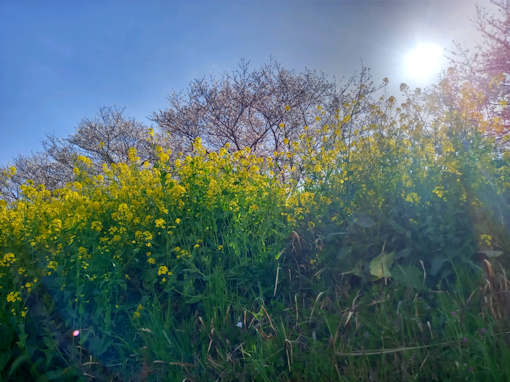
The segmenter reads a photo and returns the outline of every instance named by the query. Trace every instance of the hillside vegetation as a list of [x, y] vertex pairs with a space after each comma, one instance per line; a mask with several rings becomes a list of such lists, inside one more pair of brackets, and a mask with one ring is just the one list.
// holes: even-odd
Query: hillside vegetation
[[[79, 155], [74, 158], [73, 180], [60, 188], [48, 190], [43, 185], [23, 184], [18, 200], [0, 200], [0, 374], [3, 380], [70, 380], [281, 381], [510, 380], [509, 332], [510, 288], [506, 273], [510, 251], [510, 160], [500, 120], [488, 118], [478, 111], [476, 95], [464, 88], [455, 107], [438, 98], [407, 92], [403, 103], [386, 96], [369, 105], [363, 122], [351, 123], [359, 100], [338, 105], [334, 121], [323, 122], [324, 107], [316, 104], [314, 121], [297, 137], [282, 137], [283, 146], [269, 156], [227, 146], [212, 151], [197, 137], [190, 153], [179, 155], [160, 145], [150, 129], [144, 138], [154, 149], [154, 161], [142, 161], [133, 147], [127, 161], [96, 168], [88, 157]], [[280, 113], [293, 112], [290, 105], [280, 104]], [[6, 178], [16, 176], [14, 166], [3, 173]], [[450, 89], [445, 81], [439, 93], [446, 96]]]

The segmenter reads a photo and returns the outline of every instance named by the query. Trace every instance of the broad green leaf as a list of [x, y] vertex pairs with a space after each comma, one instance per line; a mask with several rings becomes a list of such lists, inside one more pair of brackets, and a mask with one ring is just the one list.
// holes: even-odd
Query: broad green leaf
[[393, 279], [405, 286], [416, 289], [423, 289], [424, 286], [423, 271], [417, 267], [413, 265], [402, 266], [398, 265], [392, 271], [392, 275]]
[[383, 278], [388, 278], [392, 276], [390, 270], [392, 265], [394, 261], [395, 253], [391, 252], [393, 253], [379, 255], [370, 261], [369, 268], [370, 274], [378, 279]]

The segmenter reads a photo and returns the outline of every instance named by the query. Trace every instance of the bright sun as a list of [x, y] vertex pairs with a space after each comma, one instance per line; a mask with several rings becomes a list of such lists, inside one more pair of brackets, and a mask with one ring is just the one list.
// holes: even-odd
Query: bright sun
[[438, 74], [441, 69], [443, 57], [443, 51], [442, 47], [434, 43], [420, 43], [412, 50], [406, 54], [404, 64], [405, 66], [406, 76], [415, 81], [420, 82], [425, 82], [430, 80], [434, 75]]

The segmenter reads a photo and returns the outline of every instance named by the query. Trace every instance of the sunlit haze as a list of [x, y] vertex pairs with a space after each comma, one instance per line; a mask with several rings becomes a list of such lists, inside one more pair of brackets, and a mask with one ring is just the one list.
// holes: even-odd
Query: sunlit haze
[[429, 42], [431, 43], [419, 43], [405, 55], [405, 76], [417, 83], [426, 83], [439, 74], [444, 64], [443, 48], [438, 44]]

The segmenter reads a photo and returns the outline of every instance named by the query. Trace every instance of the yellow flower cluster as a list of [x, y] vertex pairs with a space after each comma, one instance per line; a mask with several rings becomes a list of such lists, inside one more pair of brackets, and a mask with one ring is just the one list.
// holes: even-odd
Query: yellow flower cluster
[[[89, 158], [78, 155], [75, 165], [76, 180], [53, 192], [27, 182], [22, 187], [23, 197], [10, 204], [0, 200], [0, 279], [5, 287], [0, 290], [0, 296], [10, 302], [19, 301], [36, 289], [34, 281], [44, 277], [55, 278], [64, 291], [73, 288], [76, 296], [104, 285], [147, 287], [167, 278], [174, 270], [200, 256], [207, 262], [219, 257], [246, 256], [254, 242], [265, 248], [271, 245], [262, 238], [269, 232], [277, 232], [282, 227], [290, 232], [298, 227], [315, 235], [325, 223], [339, 225], [356, 210], [362, 209], [379, 212], [394, 198], [410, 209], [428, 203], [441, 203], [450, 197], [450, 188], [444, 186], [443, 178], [458, 187], [463, 171], [458, 145], [450, 137], [453, 128], [451, 120], [436, 120], [433, 133], [427, 132], [405, 105], [399, 107], [393, 98], [382, 106], [372, 105], [370, 118], [363, 124], [352, 122], [356, 104], [345, 104], [332, 121], [322, 123], [324, 110], [318, 106], [316, 122], [304, 127], [302, 134], [292, 136], [290, 127], [280, 122], [280, 150], [266, 156], [257, 156], [248, 148], [234, 152], [227, 146], [208, 153], [199, 138], [194, 141], [192, 154], [172, 156], [170, 151], [156, 145], [155, 154], [160, 160], [154, 164], [141, 163], [135, 148], [130, 149], [125, 163], [105, 164], [96, 174]], [[5, 171], [8, 176], [15, 176], [15, 168]], [[86, 295], [75, 304], [84, 303], [89, 299]], [[140, 307], [132, 315], [140, 318]], [[234, 241], [243, 236], [242, 245]]]
[[21, 297], [19, 292], [15, 291], [17, 292], [10, 292], [7, 296], [7, 302], [14, 303], [20, 301], [21, 301]]
[[6, 267], [13, 264], [16, 260], [16, 258], [14, 254], [9, 252], [4, 254], [0, 261], [0, 266]]
[[[170, 151], [156, 148], [160, 161], [157, 166], [141, 165], [135, 149], [129, 150], [128, 163], [105, 164], [100, 173], [92, 174], [90, 158], [78, 155], [75, 165], [76, 180], [52, 192], [28, 183], [22, 186], [23, 198], [10, 205], [2, 201], [0, 207], [0, 266], [7, 270], [0, 273], [2, 284], [14, 286], [17, 294], [2, 294], [11, 301], [34, 291], [34, 280], [49, 277], [60, 278], [60, 288], [70, 289], [75, 285], [89, 285], [93, 289], [98, 282], [113, 282], [116, 278], [130, 282], [124, 275], [142, 274], [144, 267], [163, 262], [184, 260], [207, 248], [222, 249], [227, 238], [218, 237], [215, 216], [219, 210], [228, 211], [231, 224], [242, 224], [247, 227], [256, 227], [267, 218], [267, 211], [276, 205], [284, 205], [286, 196], [284, 188], [267, 174], [269, 169], [276, 169], [276, 165], [254, 155], [248, 149], [230, 154], [227, 147], [208, 154], [198, 138], [194, 144], [194, 154], [169, 162]], [[169, 264], [157, 268], [157, 276], [169, 277]], [[201, 221], [196, 229], [185, 221]], [[87, 301], [85, 297], [78, 299], [78, 304]], [[20, 251], [12, 251], [13, 245]]]

